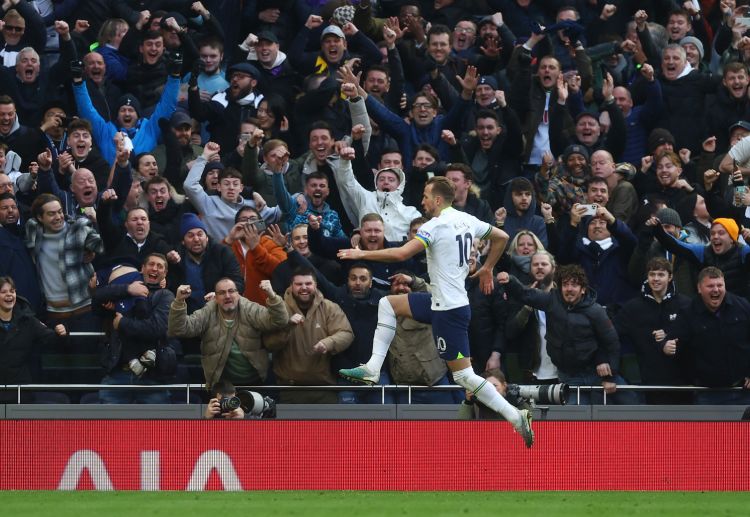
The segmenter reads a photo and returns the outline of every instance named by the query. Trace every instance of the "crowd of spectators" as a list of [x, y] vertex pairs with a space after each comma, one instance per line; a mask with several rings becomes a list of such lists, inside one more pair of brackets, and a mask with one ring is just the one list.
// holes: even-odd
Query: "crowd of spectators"
[[[168, 392], [107, 390], [105, 385], [183, 382], [309, 386], [347, 384], [333, 373], [369, 358], [381, 296], [431, 289], [423, 255], [396, 263], [338, 262], [337, 251], [355, 246], [371, 250], [399, 246], [423, 224], [421, 201], [424, 184], [434, 175], [447, 176], [457, 191], [453, 206], [503, 229], [509, 237], [491, 296], [482, 292], [475, 278], [466, 279], [472, 310], [470, 338], [475, 371], [517, 383], [601, 386], [615, 403], [749, 403], [750, 373], [750, 99], [750, 0], [251, 0], [3, 0], [0, 13], [0, 385], [49, 381], [42, 359], [90, 350], [78, 333], [106, 333], [96, 345], [102, 368], [100, 402], [169, 402]], [[401, 319], [380, 383], [444, 385], [453, 383], [433, 344], [430, 326]], [[285, 403], [380, 403], [366, 391], [296, 390], [280, 394]], [[691, 385], [744, 390], [640, 394], [616, 389], [619, 383]], [[479, 241], [457, 245], [474, 271], [489, 249]], [[417, 394], [417, 402], [458, 402], [449, 390]], [[203, 375], [191, 375], [185, 360], [199, 354]], [[626, 374], [622, 357], [636, 358]]]

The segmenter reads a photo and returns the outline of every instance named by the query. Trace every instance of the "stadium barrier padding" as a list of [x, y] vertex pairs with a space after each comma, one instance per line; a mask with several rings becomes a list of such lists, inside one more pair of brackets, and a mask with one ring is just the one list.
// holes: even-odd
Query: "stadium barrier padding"
[[546, 421], [535, 423], [536, 443], [529, 451], [507, 423], [496, 421], [296, 421], [250, 420], [241, 421], [107, 420], [0, 420], [0, 489], [66, 490], [87, 489], [110, 490], [345, 490], [678, 490], [749, 491], [750, 422], [577, 422]]

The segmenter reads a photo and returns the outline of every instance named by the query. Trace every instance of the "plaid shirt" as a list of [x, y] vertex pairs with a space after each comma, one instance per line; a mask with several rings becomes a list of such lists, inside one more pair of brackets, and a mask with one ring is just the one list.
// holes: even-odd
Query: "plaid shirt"
[[[103, 253], [104, 249], [103, 242], [100, 236], [89, 220], [85, 218], [78, 218], [74, 220], [67, 220], [64, 229], [64, 244], [59, 256], [60, 273], [67, 286], [69, 299], [72, 304], [76, 305], [90, 298], [88, 287], [88, 283], [94, 272], [93, 264], [84, 262], [84, 253], [88, 251], [96, 253]], [[27, 220], [26, 227], [26, 247], [30, 249], [38, 268], [40, 264], [36, 260], [42, 244], [44, 230], [42, 225], [34, 218]]]

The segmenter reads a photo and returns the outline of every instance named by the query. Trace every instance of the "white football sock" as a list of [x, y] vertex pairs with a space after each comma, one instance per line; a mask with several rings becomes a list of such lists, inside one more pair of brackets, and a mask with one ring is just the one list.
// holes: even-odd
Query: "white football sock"
[[476, 374], [471, 367], [453, 372], [453, 377], [455, 382], [474, 394], [474, 396], [486, 406], [501, 415], [516, 428], [522, 424], [520, 411], [513, 406], [501, 395], [497, 391], [494, 386], [485, 379]]
[[372, 355], [370, 359], [366, 364], [369, 371], [379, 373], [385, 360], [390, 344], [395, 335], [397, 323], [395, 312], [387, 297], [380, 298], [378, 306], [378, 320], [376, 329], [374, 334]]

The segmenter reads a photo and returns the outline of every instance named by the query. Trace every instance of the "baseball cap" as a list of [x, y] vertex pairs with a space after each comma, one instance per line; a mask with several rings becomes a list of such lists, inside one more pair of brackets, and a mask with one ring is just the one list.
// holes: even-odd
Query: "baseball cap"
[[329, 25], [322, 31], [320, 39], [324, 39], [328, 35], [333, 35], [339, 37], [337, 38], [345, 39], [345, 36], [342, 30], [338, 26], [334, 25]]

